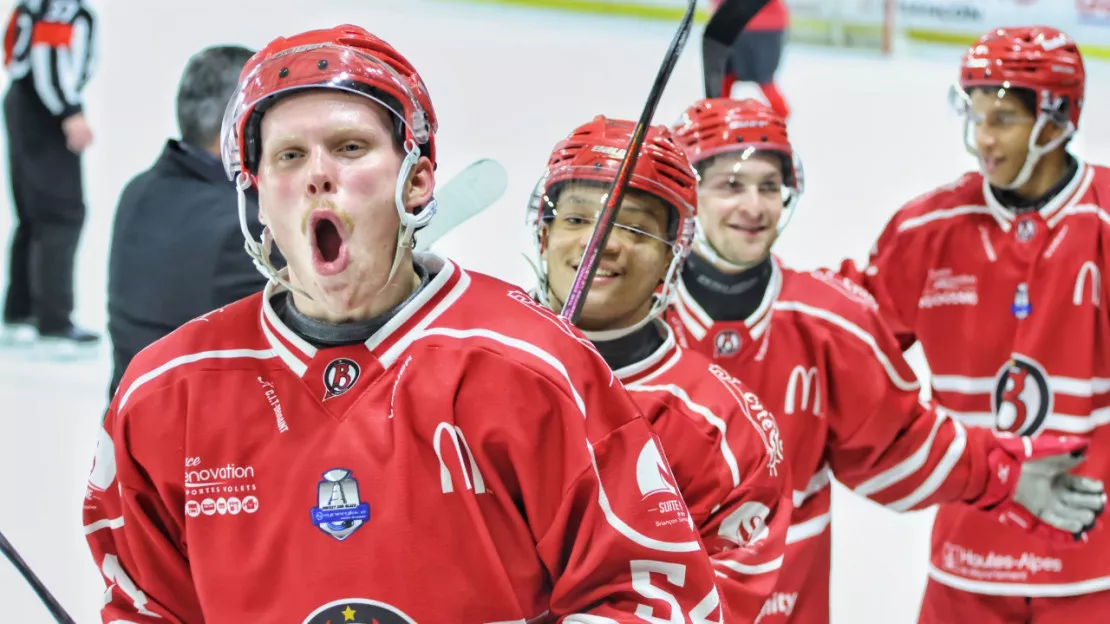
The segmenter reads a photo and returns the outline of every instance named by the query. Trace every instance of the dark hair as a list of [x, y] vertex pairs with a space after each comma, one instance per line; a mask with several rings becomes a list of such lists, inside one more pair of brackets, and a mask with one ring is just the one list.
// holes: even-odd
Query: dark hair
[[[1038, 99], [1036, 94], [1033, 90], [1025, 88], [1011, 88], [1006, 91], [1013, 95], [1025, 111], [1034, 117], [1038, 116], [1040, 110], [1038, 104]], [[993, 95], [997, 93], [1000, 87], [992, 86], [978, 86], [970, 89], [970, 92], [980, 92], [987, 95]]]
[[241, 71], [255, 51], [241, 46], [222, 45], [208, 47], [194, 55], [189, 59], [180, 81], [176, 99], [176, 110], [178, 126], [183, 141], [198, 148], [207, 148], [220, 138], [222, 119], [227, 105], [237, 85]]

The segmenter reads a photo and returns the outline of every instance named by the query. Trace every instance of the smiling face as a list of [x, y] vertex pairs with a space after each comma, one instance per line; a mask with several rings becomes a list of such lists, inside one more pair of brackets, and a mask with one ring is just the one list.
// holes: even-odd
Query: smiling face
[[1027, 158], [1029, 139], [1034, 127], [1036, 119], [1012, 92], [1006, 92], [1002, 99], [997, 96], [998, 90], [975, 89], [970, 93], [969, 113], [974, 122], [974, 139], [984, 174], [993, 185], [1005, 186], [1015, 179]]
[[[1027, 104], [1012, 90], [1001, 90], [997, 88], [975, 88], [969, 93], [968, 114], [972, 122], [971, 135], [977, 151], [983, 174], [993, 186], [1006, 187], [1016, 179], [1030, 154], [1029, 143], [1037, 121]], [[1030, 179], [1023, 189], [1018, 189], [1020, 194], [1035, 196], [1052, 185], [1058, 177], [1054, 171], [1045, 173], [1045, 169], [1058, 169], [1058, 159], [1044, 159], [1038, 162]], [[1037, 145], [1045, 145], [1060, 135], [1063, 129], [1059, 124], [1047, 123], [1037, 139]]]
[[715, 157], [703, 171], [698, 189], [698, 222], [710, 244], [721, 257], [729, 262], [742, 267], [752, 266], [766, 258], [778, 236], [777, 226], [784, 207], [782, 159], [776, 154], [756, 152], [744, 159], [743, 152], [731, 152]]
[[[667, 273], [672, 257], [669, 241], [670, 208], [655, 196], [632, 189], [624, 198], [614, 227], [602, 252], [599, 266], [586, 298], [578, 326], [585, 331], [600, 331], [630, 327], [644, 318], [651, 310], [653, 293]], [[608, 189], [596, 184], [572, 182], [565, 185], [558, 194], [553, 217], [547, 220], [543, 256], [547, 263], [548, 299], [553, 310], [560, 311], [567, 298]]]
[[[311, 301], [294, 294], [296, 307], [309, 316], [334, 322], [369, 319], [400, 301], [412, 291], [412, 264], [403, 260], [394, 283], [386, 284], [394, 258], [400, 221], [394, 197], [403, 155], [393, 136], [393, 120], [387, 110], [369, 98], [343, 92], [319, 90], [286, 96], [267, 111], [261, 122], [262, 149], [257, 178], [261, 219], [269, 228], [288, 265], [290, 284], [310, 295]], [[434, 184], [431, 162], [422, 157], [410, 173], [402, 199], [409, 212], [429, 202]]]

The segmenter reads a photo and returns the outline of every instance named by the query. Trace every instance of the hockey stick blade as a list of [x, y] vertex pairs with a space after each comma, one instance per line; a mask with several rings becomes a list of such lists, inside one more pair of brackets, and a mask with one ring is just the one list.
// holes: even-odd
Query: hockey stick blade
[[489, 158], [476, 161], [452, 178], [435, 194], [438, 202], [438, 212], [429, 224], [416, 233], [415, 251], [428, 251], [434, 243], [466, 221], [485, 210], [501, 198], [507, 189], [508, 177], [506, 170], [498, 161]]
[[709, 20], [704, 31], [702, 43], [703, 73], [706, 98], [726, 97], [730, 94], [722, 94], [721, 90], [730, 49], [737, 38], [755, 16], [768, 4], [769, 0], [723, 0]]
[[46, 588], [2, 533], [0, 533], [0, 549], [30, 585], [41, 600], [59, 624], [75, 624], [75, 622], [50, 592]]
[[633, 130], [631, 141], [621, 162], [598, 217], [595, 227], [588, 242], [580, 265], [560, 315], [574, 324], [578, 322], [591, 284], [600, 262], [601, 253], [606, 244], [630, 181], [649, 127], [652, 121], [660, 99], [689, 36], [698, 0], [689, 0], [688, 7], [665, 55], [640, 118]]

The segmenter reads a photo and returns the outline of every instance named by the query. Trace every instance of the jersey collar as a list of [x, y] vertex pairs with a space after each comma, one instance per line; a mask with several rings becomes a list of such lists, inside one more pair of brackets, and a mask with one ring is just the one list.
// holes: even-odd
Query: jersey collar
[[[757, 340], [765, 333], [770, 324], [774, 304], [781, 292], [783, 280], [781, 266], [777, 257], [772, 256], [772, 275], [760, 304], [754, 312], [743, 321], [752, 339]], [[682, 280], [677, 280], [677, 292], [674, 305], [675, 311], [686, 329], [695, 340], [703, 340], [714, 321], [689, 292]]]
[[[1064, 188], [1036, 212], [1045, 220], [1049, 227], [1054, 227], [1059, 219], [1052, 219], [1059, 214], [1064, 214], [1070, 208], [1074, 207], [1086, 193], [1094, 177], [1094, 169], [1087, 165], [1084, 161], [1077, 159], [1078, 166], [1072, 178]], [[1014, 212], [1003, 205], [995, 196], [985, 176], [982, 183], [985, 202], [990, 212], [999, 224], [1003, 231], [1009, 232], [1017, 216]]]
[[[446, 310], [459, 298], [469, 285], [470, 277], [453, 262], [430, 253], [416, 254], [414, 259], [433, 275], [425, 288], [400, 309], [393, 318], [365, 341], [364, 345], [386, 368], [393, 362], [403, 349], [413, 342], [426, 327]], [[260, 317], [261, 329], [272, 350], [300, 378], [309, 369], [309, 364], [320, 350], [303, 339], [282, 322], [270, 303], [271, 297], [288, 290], [272, 279], [264, 289]]]

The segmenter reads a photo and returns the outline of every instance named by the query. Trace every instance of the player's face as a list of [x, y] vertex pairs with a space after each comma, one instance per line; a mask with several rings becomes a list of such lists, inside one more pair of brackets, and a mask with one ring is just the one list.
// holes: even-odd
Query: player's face
[[973, 138], [979, 155], [981, 170], [990, 183], [999, 186], [1007, 185], [1016, 178], [1024, 164], [1028, 153], [1029, 139], [1036, 121], [1035, 117], [1024, 107], [1019, 99], [1009, 92], [1000, 98], [997, 89], [974, 89], [971, 93], [968, 113], [972, 123]]
[[698, 220], [706, 237], [718, 254], [731, 263], [745, 267], [756, 264], [766, 258], [778, 235], [777, 225], [784, 206], [782, 161], [777, 155], [757, 152], [744, 159], [740, 153], [727, 153], [714, 159], [704, 171], [699, 184]]
[[[286, 97], [265, 113], [261, 127], [262, 146], [258, 177], [260, 215], [288, 263], [291, 283], [307, 293], [313, 301], [296, 300], [297, 307], [306, 314], [332, 321], [355, 320], [372, 317], [400, 300], [412, 289], [403, 284], [385, 286], [394, 258], [399, 221], [394, 196], [403, 155], [393, 136], [391, 114], [368, 98], [334, 91], [317, 91]], [[410, 175], [402, 197], [409, 212], [429, 201], [434, 183], [430, 162], [423, 157]], [[412, 277], [412, 271], [398, 271], [398, 275]]]
[[[588, 332], [628, 327], [643, 319], [652, 308], [652, 294], [665, 276], [672, 257], [669, 241], [669, 208], [655, 196], [633, 190], [625, 196], [614, 228], [601, 255], [600, 263], [586, 298], [578, 326]], [[594, 185], [569, 183], [558, 195], [553, 218], [547, 221], [545, 252], [550, 302], [553, 310], [560, 311], [568, 296], [608, 188]]]

